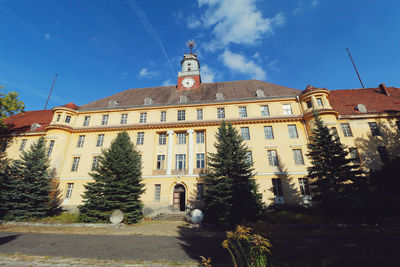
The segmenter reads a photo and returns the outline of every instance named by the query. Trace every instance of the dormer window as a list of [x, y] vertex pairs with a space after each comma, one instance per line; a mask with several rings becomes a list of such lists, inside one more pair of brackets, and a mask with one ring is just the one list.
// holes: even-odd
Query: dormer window
[[216, 100], [224, 100], [224, 95], [221, 93], [217, 93], [216, 96]]
[[256, 97], [258, 98], [265, 97], [265, 94], [263, 90], [259, 89], [256, 91]]
[[187, 101], [187, 97], [185, 95], [181, 95], [180, 97], [180, 101], [178, 102], [182, 103], [186, 103]]
[[114, 101], [109, 101], [109, 103], [108, 107], [111, 108], [118, 107], [118, 102], [113, 100]]
[[146, 97], [144, 100], [144, 105], [152, 105], [153, 104], [153, 100], [149, 97]]
[[34, 131], [40, 127], [41, 127], [41, 125], [37, 123], [33, 123], [31, 126], [31, 131]]

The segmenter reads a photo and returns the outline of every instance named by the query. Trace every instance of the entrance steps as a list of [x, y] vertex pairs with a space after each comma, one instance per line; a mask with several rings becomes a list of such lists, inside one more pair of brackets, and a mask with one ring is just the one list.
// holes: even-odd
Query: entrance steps
[[184, 212], [180, 213], [162, 213], [153, 218], [153, 220], [166, 221], [185, 221], [185, 218], [186, 216]]

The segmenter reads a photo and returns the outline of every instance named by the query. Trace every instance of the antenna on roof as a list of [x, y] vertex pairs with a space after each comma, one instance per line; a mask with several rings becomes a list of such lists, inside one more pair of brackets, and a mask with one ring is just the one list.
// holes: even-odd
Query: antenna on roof
[[357, 75], [360, 82], [362, 86], [362, 88], [365, 88], [362, 81], [357, 69], [352, 57], [350, 53], [348, 48], [346, 48], [347, 51], [351, 60]]
[[187, 45], [190, 49], [190, 54], [192, 54], [193, 47], [197, 46], [196, 45], [194, 41], [195, 40], [189, 40], [187, 43]]
[[56, 79], [58, 75], [59, 74], [55, 74], [55, 76], [51, 89], [49, 94], [45, 105], [44, 110], [46, 110], [47, 106], [49, 100], [54, 86]]

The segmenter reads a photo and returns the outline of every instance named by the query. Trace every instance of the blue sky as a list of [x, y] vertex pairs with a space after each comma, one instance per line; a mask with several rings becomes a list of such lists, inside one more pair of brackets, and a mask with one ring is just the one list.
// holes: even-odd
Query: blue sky
[[203, 82], [257, 79], [302, 90], [309, 84], [330, 89], [360, 88], [360, 84], [346, 51], [348, 46], [366, 87], [375, 87], [382, 82], [389, 86], [400, 87], [400, 21], [398, 17], [400, 10], [400, 1], [350, 0], [129, 0], [45, 1], [41, 0], [0, 0], [0, 84], [19, 93], [28, 110], [43, 109], [55, 74], [59, 74], [49, 104], [49, 108], [71, 102], [81, 105], [128, 89], [175, 84], [183, 53], [189, 51], [185, 43], [190, 39], [194, 39], [198, 45], [195, 49], [200, 59]]

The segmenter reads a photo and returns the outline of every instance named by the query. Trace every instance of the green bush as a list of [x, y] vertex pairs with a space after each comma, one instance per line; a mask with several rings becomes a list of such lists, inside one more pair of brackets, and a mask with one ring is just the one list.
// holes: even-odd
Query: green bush
[[76, 223], [80, 222], [79, 217], [79, 213], [74, 213], [64, 212], [57, 216], [47, 217], [39, 220], [39, 222], [50, 223]]

